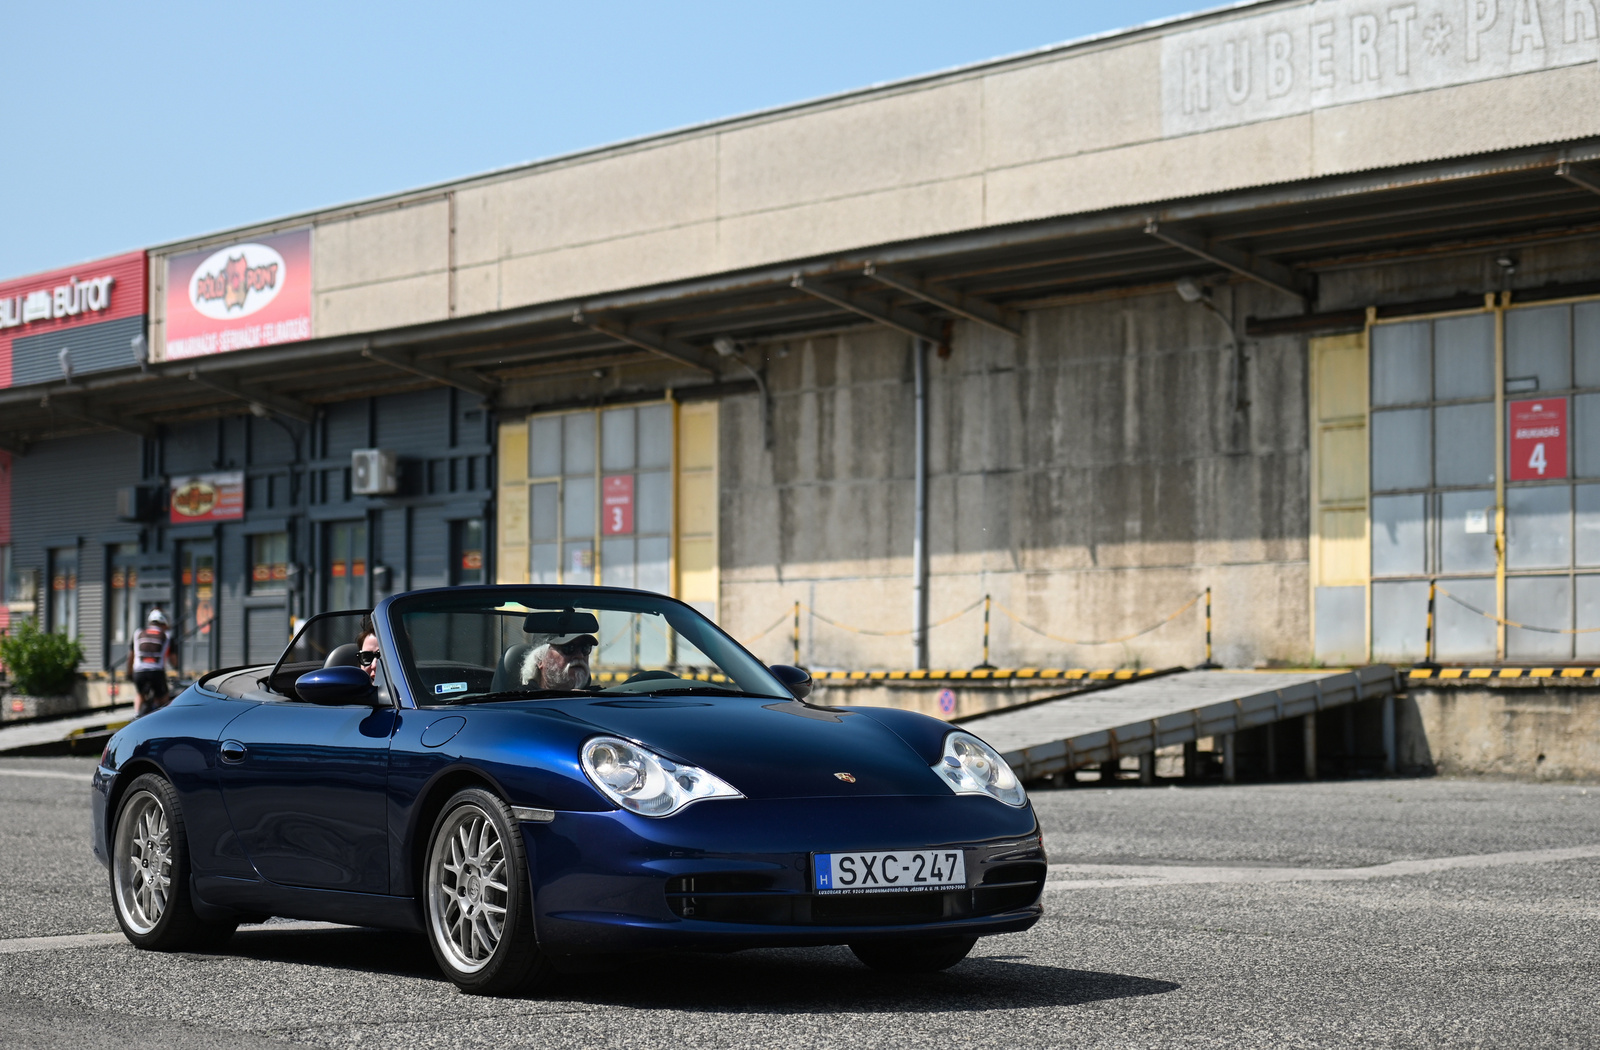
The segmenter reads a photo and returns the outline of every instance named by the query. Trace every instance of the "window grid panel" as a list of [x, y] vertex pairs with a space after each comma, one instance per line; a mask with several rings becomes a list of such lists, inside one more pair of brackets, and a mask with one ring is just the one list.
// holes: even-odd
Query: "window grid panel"
[[1494, 521], [1494, 491], [1489, 489], [1439, 493], [1438, 498], [1436, 558], [1432, 567], [1435, 571], [1454, 573], [1494, 572], [1496, 568]]
[[1505, 332], [1506, 354], [1506, 378], [1508, 392], [1536, 394], [1569, 389], [1572, 377], [1571, 360], [1572, 341], [1571, 330], [1572, 311], [1568, 304], [1507, 311]]
[[[1572, 579], [1567, 575], [1509, 577], [1507, 581], [1507, 620], [1553, 630], [1570, 630], [1572, 625]], [[1507, 626], [1506, 653], [1510, 660], [1544, 660], [1563, 663], [1572, 659], [1574, 635]]]
[[[662, 403], [622, 408], [587, 410], [529, 417], [529, 572], [534, 582], [593, 583], [644, 588], [671, 593], [670, 552], [674, 494], [670, 469], [674, 447], [672, 405]], [[622, 535], [602, 534], [598, 509], [605, 478], [620, 476], [632, 480], [632, 529]]]
[[1377, 326], [1371, 332], [1371, 371], [1372, 405], [1379, 406], [1425, 403], [1432, 400], [1431, 379], [1431, 326], [1428, 321]]
[[1469, 398], [1492, 397], [1494, 392], [1495, 317], [1492, 313], [1477, 314], [1437, 319], [1434, 323], [1434, 400], [1441, 401]]
[[1375, 492], [1427, 488], [1431, 481], [1432, 439], [1431, 410], [1413, 409], [1374, 411], [1371, 415], [1371, 461], [1372, 487]]

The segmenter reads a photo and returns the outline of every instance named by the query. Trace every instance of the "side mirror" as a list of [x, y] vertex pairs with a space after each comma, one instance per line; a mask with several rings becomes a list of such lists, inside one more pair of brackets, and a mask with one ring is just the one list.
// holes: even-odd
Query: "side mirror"
[[377, 691], [366, 671], [359, 667], [335, 666], [314, 670], [299, 677], [295, 683], [295, 692], [302, 700], [310, 703], [329, 706], [371, 704], [376, 701]]
[[772, 665], [769, 670], [791, 693], [797, 700], [805, 700], [809, 695], [813, 686], [813, 679], [805, 668], [788, 665]]

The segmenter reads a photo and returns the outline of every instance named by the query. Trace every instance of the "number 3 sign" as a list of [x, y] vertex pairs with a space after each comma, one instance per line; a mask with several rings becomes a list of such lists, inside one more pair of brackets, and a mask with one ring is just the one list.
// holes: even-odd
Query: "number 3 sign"
[[1510, 401], [1509, 478], [1514, 481], [1567, 478], [1567, 400], [1562, 398]]
[[602, 535], [631, 535], [634, 530], [634, 477], [630, 475], [605, 476], [602, 481]]

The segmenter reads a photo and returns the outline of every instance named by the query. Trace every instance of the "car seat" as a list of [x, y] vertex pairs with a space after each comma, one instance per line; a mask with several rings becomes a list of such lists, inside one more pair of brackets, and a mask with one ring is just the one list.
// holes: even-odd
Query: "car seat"
[[522, 666], [532, 646], [522, 643], [515, 643], [507, 648], [497, 666], [490, 687], [491, 692], [499, 692], [523, 687], [526, 683], [522, 680]]
[[323, 665], [324, 668], [343, 666], [361, 667], [360, 656], [360, 647], [353, 643], [345, 643], [336, 647], [330, 652]]

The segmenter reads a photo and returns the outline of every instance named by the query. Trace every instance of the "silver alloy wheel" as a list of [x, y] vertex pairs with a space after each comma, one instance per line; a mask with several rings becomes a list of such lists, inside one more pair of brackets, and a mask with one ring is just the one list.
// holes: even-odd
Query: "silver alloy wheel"
[[139, 790], [123, 805], [121, 819], [117, 827], [113, 853], [116, 904], [123, 919], [130, 928], [141, 935], [150, 933], [164, 914], [171, 895], [173, 847], [169, 820], [162, 801], [149, 790]]
[[503, 933], [509, 900], [505, 846], [494, 822], [482, 808], [468, 803], [454, 810], [437, 834], [431, 848], [427, 883], [430, 920], [435, 940], [457, 970], [471, 974], [483, 968], [493, 955]]

